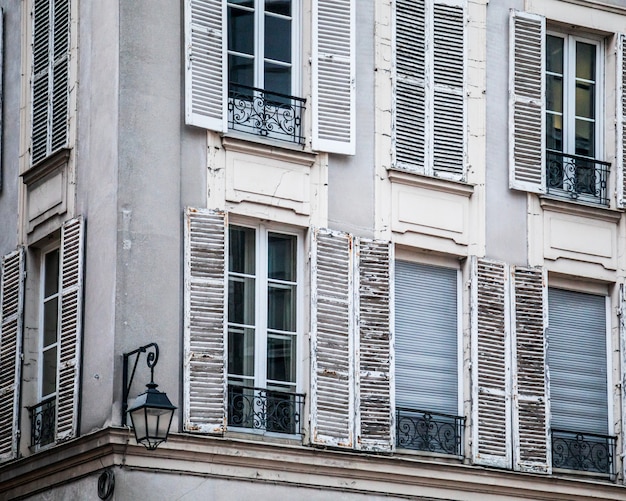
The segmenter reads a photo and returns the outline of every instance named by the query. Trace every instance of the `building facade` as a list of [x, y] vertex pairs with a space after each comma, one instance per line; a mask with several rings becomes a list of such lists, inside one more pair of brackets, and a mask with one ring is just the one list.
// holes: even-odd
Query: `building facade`
[[[99, 3], [78, 0], [2, 0], [2, 127], [0, 213], [0, 499], [178, 499], [289, 499], [560, 500], [625, 499], [626, 269], [625, 169], [626, 157], [626, 4], [625, 0], [203, 0]], [[123, 415], [127, 390], [135, 397], [149, 380], [148, 355], [157, 357], [153, 379], [177, 406], [169, 438], [154, 451], [138, 445]], [[159, 346], [131, 356], [132, 385], [125, 388], [125, 355], [151, 343]]]

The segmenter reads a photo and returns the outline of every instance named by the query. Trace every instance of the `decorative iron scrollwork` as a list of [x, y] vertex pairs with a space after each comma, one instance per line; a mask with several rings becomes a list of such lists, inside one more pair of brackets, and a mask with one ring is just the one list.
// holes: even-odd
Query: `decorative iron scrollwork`
[[401, 448], [462, 456], [462, 434], [465, 418], [453, 415], [439, 414], [423, 411], [399, 408], [397, 412], [397, 446]]
[[28, 408], [29, 410], [31, 422], [31, 447], [41, 447], [54, 442], [55, 438], [56, 408], [56, 396], [43, 401], [36, 405]]
[[607, 190], [608, 178], [611, 163], [604, 162], [581, 156], [567, 154], [560, 152], [546, 151], [546, 163], [547, 193], [555, 196], [605, 205], [609, 203]]
[[270, 432], [290, 434], [301, 434], [301, 418], [305, 395], [265, 389], [233, 385], [228, 386], [228, 426], [264, 430]]
[[615, 437], [592, 434], [585, 434], [560, 430], [552, 430], [552, 462], [553, 468], [557, 468], [599, 473], [614, 476]]
[[228, 111], [229, 128], [233, 130], [241, 130], [258, 134], [267, 137], [301, 144], [305, 141], [302, 132], [302, 117], [304, 109], [305, 99], [296, 97], [238, 84], [230, 83], [229, 88]]

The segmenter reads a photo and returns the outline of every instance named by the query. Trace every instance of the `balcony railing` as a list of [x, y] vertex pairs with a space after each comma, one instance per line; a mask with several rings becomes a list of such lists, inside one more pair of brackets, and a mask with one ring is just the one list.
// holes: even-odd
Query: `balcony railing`
[[56, 397], [51, 397], [34, 406], [28, 408], [30, 414], [31, 424], [31, 447], [41, 447], [54, 442], [55, 434], [56, 410]]
[[228, 426], [238, 427], [284, 434], [301, 434], [301, 420], [304, 402], [304, 395], [302, 394], [284, 392], [259, 388], [254, 388], [235, 385], [228, 385]]
[[567, 469], [609, 475], [612, 479], [615, 474], [615, 437], [592, 434], [585, 434], [552, 429], [552, 462], [553, 468]]
[[463, 443], [462, 436], [465, 418], [457, 416], [403, 408], [398, 408], [396, 417], [397, 427], [397, 447], [402, 448], [461, 456], [463, 455]]
[[554, 196], [604, 205], [609, 205], [607, 185], [610, 167], [610, 163], [600, 161], [586, 157], [548, 150], [546, 154], [546, 163], [547, 193]]
[[302, 133], [302, 119], [305, 106], [305, 99], [238, 84], [230, 82], [229, 87], [228, 114], [228, 123], [229, 129], [240, 130], [272, 138], [300, 144], [304, 144], [304, 137]]

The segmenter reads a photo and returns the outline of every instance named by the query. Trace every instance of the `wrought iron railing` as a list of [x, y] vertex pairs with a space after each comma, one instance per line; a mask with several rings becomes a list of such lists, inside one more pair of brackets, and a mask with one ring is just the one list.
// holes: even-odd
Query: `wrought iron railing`
[[30, 414], [31, 424], [31, 447], [39, 447], [47, 445], [54, 442], [55, 436], [56, 408], [56, 397], [51, 397], [34, 406], [28, 408]]
[[228, 114], [228, 123], [229, 129], [255, 133], [263, 136], [301, 144], [305, 141], [302, 131], [302, 120], [305, 107], [305, 99], [238, 84], [230, 82], [229, 87]]
[[396, 443], [397, 447], [401, 448], [463, 456], [463, 442], [462, 437], [465, 418], [453, 415], [435, 413], [398, 407], [396, 411], [397, 434]]
[[610, 163], [600, 161], [587, 157], [548, 150], [546, 154], [546, 162], [547, 194], [555, 196], [604, 205], [608, 205], [608, 179], [610, 167]]
[[289, 434], [302, 434], [301, 423], [304, 401], [304, 394], [284, 392], [260, 388], [256, 388], [233, 385], [228, 385], [228, 426], [260, 430], [271, 432]]
[[563, 431], [552, 429], [552, 468], [557, 468], [604, 474], [613, 477], [615, 473], [615, 438], [610, 436]]

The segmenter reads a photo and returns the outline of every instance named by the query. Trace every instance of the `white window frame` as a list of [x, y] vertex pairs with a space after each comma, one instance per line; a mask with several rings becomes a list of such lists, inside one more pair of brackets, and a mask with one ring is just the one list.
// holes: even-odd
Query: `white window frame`
[[[254, 375], [251, 379], [255, 388], [289, 392], [286, 388], [289, 384], [293, 386], [293, 393], [303, 393], [304, 307], [304, 238], [303, 233], [287, 226], [263, 223], [255, 224], [231, 218], [227, 230], [228, 233], [231, 226], [254, 229], [255, 233], [255, 306]], [[268, 338], [267, 317], [267, 290], [268, 286], [267, 243], [269, 233], [277, 233], [296, 237], [296, 330], [294, 335], [295, 339], [295, 383], [285, 383], [285, 387], [267, 385], [267, 342]], [[229, 265], [229, 258], [227, 254], [225, 269], [226, 275], [224, 346], [224, 352], [227, 358], [229, 351], [228, 343], [229, 333], [228, 308], [229, 296], [228, 291], [230, 274]], [[234, 430], [286, 437], [284, 433], [271, 432], [261, 429], [239, 428], [235, 427]], [[226, 384], [229, 385], [231, 377], [240, 379], [239, 375], [231, 375], [228, 369], [229, 360], [225, 362]]]

